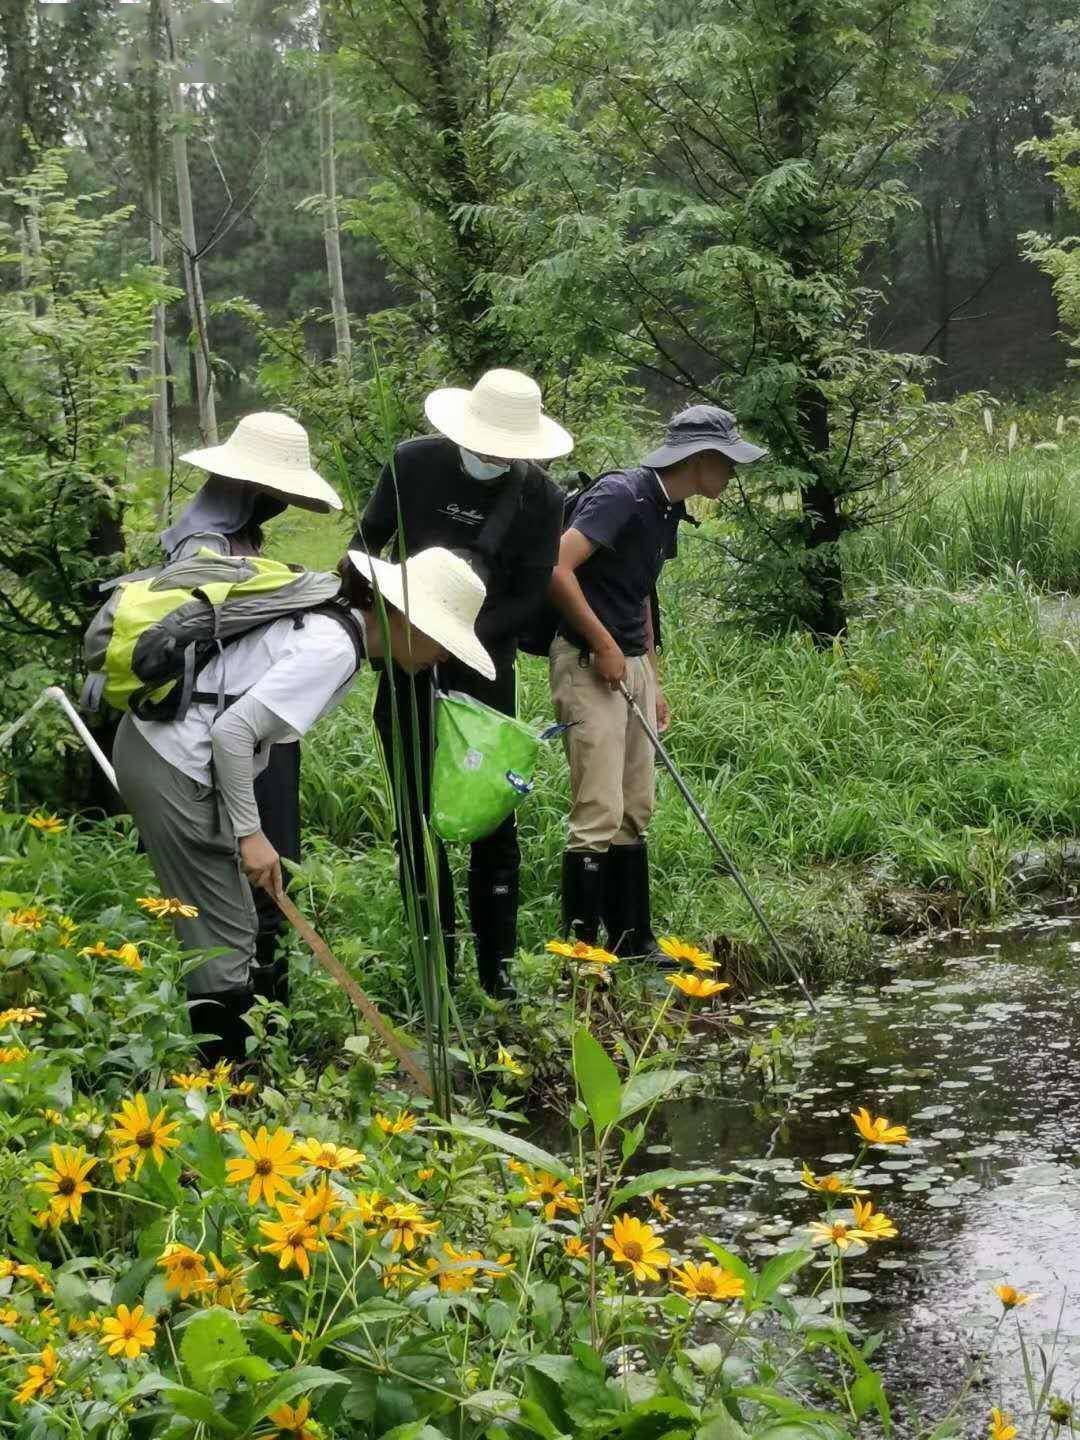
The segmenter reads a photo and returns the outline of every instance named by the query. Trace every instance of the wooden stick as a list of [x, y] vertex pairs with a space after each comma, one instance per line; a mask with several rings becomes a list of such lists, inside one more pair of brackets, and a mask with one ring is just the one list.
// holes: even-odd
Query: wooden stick
[[310, 949], [317, 960], [342, 988], [367, 1022], [426, 1096], [431, 1097], [433, 1092], [430, 1078], [383, 1018], [375, 1005], [332, 952], [326, 943], [311, 926], [287, 895], [273, 896], [279, 908]]

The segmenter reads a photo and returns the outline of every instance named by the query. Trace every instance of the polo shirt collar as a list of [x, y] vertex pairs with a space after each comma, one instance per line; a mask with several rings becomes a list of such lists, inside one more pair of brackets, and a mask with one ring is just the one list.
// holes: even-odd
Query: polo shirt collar
[[652, 467], [645, 467], [650, 475], [651, 474], [666, 504], [671, 507], [674, 503], [667, 491], [659, 471]]

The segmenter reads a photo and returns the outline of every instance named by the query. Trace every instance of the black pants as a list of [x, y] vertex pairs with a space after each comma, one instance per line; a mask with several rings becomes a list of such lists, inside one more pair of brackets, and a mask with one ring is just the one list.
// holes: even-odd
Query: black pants
[[[375, 722], [384, 748], [395, 794], [396, 840], [404, 892], [411, 874], [421, 901], [421, 922], [430, 933], [431, 920], [426, 895], [426, 872], [419, 818], [430, 814], [433, 678], [426, 673], [411, 677], [395, 666], [381, 673], [375, 705]], [[520, 858], [515, 815], [511, 814], [493, 833], [471, 845], [469, 877], [469, 912], [481, 976], [492, 962], [511, 958], [515, 950]], [[440, 689], [462, 691], [510, 716], [516, 711], [516, 675], [513, 654], [503, 657], [496, 655], [497, 677], [491, 683], [453, 660], [439, 667], [437, 679]], [[455, 956], [455, 896], [450, 868], [443, 845], [437, 841], [439, 913], [449, 967]], [[393, 758], [392, 683], [396, 694], [404, 786], [399, 786], [398, 767]], [[414, 763], [412, 688], [415, 684], [420, 766], [418, 775]]]
[[[300, 859], [300, 743], [272, 745], [267, 766], [254, 781], [254, 791], [262, 831], [281, 856], [298, 864]], [[270, 895], [260, 887], [253, 887], [259, 930], [259, 964], [271, 964], [275, 940], [285, 923], [285, 918]], [[283, 871], [284, 884], [288, 887], [288, 875]]]

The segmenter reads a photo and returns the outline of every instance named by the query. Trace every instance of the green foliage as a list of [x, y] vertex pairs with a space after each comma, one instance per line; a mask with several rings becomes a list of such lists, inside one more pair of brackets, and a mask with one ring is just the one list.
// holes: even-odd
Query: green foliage
[[[1054, 294], [1062, 321], [1071, 332], [1073, 349], [1080, 348], [1080, 236], [1069, 235], [1056, 238], [1032, 232], [1021, 237], [1025, 254], [1052, 278]], [[1066, 208], [1072, 217], [1080, 216], [1080, 125], [1065, 118], [1056, 120], [1053, 135], [1048, 138], [1029, 140], [1019, 147], [1019, 153], [1040, 158], [1048, 162], [1050, 178], [1060, 187]], [[1080, 359], [1074, 359], [1069, 363], [1080, 364]]]
[[157, 276], [137, 268], [114, 279], [103, 259], [126, 219], [125, 210], [94, 215], [94, 197], [72, 194], [62, 152], [49, 152], [28, 177], [0, 191], [0, 195], [25, 215], [34, 216], [39, 239], [28, 242], [13, 225], [0, 227], [0, 263], [12, 281], [0, 298], [0, 497], [7, 523], [0, 547], [0, 655], [13, 668], [35, 658], [47, 662], [55, 678], [72, 680], [82, 632], [97, 603], [94, 582], [116, 571], [124, 500], [130, 494], [129, 451], [140, 428], [135, 416], [147, 397], [147, 382], [138, 371], [147, 350], [150, 311], [156, 299], [174, 295]]

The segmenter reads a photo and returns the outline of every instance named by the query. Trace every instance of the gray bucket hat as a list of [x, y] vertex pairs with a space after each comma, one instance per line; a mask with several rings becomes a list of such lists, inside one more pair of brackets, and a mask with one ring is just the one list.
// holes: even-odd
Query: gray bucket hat
[[750, 464], [766, 456], [769, 452], [742, 439], [736, 427], [736, 419], [732, 413], [715, 406], [701, 404], [691, 406], [675, 415], [669, 423], [663, 445], [645, 457], [641, 464], [654, 468], [664, 468], [703, 451], [717, 451], [738, 464]]

